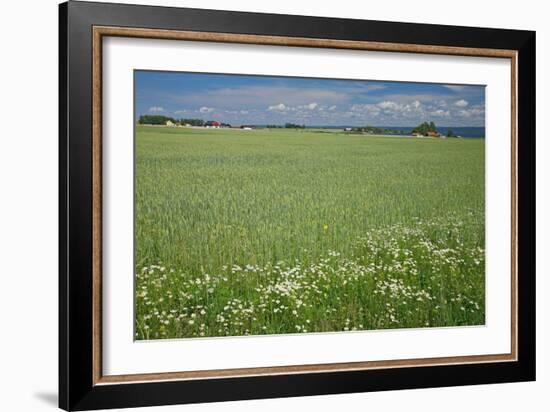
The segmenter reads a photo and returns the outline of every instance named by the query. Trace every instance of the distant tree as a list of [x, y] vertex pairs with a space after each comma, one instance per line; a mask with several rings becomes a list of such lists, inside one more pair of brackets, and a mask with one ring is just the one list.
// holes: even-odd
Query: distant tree
[[285, 125], [284, 127], [288, 129], [288, 128], [299, 129], [305, 129], [305, 125], [300, 125], [292, 123], [285, 123]]
[[456, 137], [456, 135], [454, 133], [452, 129], [449, 129], [447, 133], [447, 137]]
[[165, 116], [161, 115], [141, 115], [138, 121], [139, 124], [158, 125], [165, 125], [167, 121], [171, 121], [172, 123], [176, 123], [176, 120], [170, 117]]
[[388, 128], [382, 128], [374, 126], [367, 125], [367, 126], [360, 127], [356, 127], [352, 129], [352, 132], [359, 133], [364, 133], [378, 135], [396, 135], [403, 134], [403, 131], [400, 131]]
[[415, 128], [412, 131], [413, 134], [418, 133], [416, 134], [426, 135], [430, 132], [437, 132], [437, 128], [434, 122], [423, 122]]

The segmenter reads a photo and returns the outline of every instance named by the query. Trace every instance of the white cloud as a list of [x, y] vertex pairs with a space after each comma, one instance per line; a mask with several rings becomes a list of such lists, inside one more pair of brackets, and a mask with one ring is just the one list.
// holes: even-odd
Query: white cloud
[[367, 113], [372, 114], [376, 113], [376, 114], [380, 112], [380, 108], [376, 105], [372, 104], [353, 104], [350, 109], [352, 112], [361, 113]]
[[469, 102], [463, 99], [460, 99], [454, 103], [455, 106], [463, 108], [464, 107], [468, 106]]
[[396, 110], [400, 108], [400, 105], [393, 101], [383, 101], [379, 103], [378, 102], [377, 106], [382, 109], [385, 109]]
[[375, 115], [382, 114], [386, 116], [391, 116], [392, 118], [396, 118], [396, 116], [404, 116], [408, 118], [412, 116], [417, 116], [422, 114], [424, 110], [422, 104], [419, 100], [415, 100], [409, 103], [400, 103], [389, 100], [385, 100], [376, 104], [357, 104], [352, 106], [351, 109], [354, 112], [358, 112]]
[[269, 106], [267, 110], [270, 111], [277, 111], [281, 112], [290, 109], [285, 105], [286, 104], [280, 103], [276, 105]]
[[287, 106], [287, 109], [290, 110], [295, 111], [310, 110], [314, 110], [317, 108], [320, 110], [324, 109], [317, 104], [319, 103], [313, 102], [312, 103], [301, 105], [296, 106], [292, 107]]
[[333, 105], [329, 107], [328, 110], [330, 111], [334, 111], [337, 107], [336, 105]]
[[445, 111], [441, 109], [440, 109], [430, 112], [430, 115], [437, 117], [446, 117], [450, 116], [450, 112], [449, 110]]
[[200, 114], [201, 113], [210, 113], [214, 111], [214, 108], [204, 106], [199, 109]]
[[460, 110], [458, 113], [459, 116], [467, 118], [477, 117], [481, 117], [484, 116], [485, 112], [484, 108], [480, 107], [474, 107], [464, 110]]
[[155, 113], [160, 112], [164, 112], [164, 108], [160, 106], [153, 106], [149, 108], [149, 111]]

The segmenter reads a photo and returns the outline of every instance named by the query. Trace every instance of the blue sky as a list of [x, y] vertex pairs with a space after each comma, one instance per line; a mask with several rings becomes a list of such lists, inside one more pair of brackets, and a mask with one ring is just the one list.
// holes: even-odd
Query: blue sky
[[160, 114], [177, 118], [199, 118], [237, 124], [282, 124], [289, 122], [310, 125], [334, 125], [415, 126], [424, 121], [433, 121], [439, 126], [485, 126], [485, 86], [431, 84], [356, 80], [340, 80], [241, 75], [231, 75], [173, 72], [135, 71], [135, 91], [136, 117], [145, 114]]

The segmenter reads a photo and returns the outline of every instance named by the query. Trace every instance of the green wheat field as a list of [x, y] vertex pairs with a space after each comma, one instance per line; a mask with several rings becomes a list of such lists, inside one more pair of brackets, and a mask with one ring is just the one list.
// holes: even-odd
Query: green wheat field
[[135, 191], [135, 248], [136, 340], [251, 335], [477, 325], [485, 324], [484, 149], [484, 139], [431, 139], [368, 136], [335, 130], [306, 129], [300, 130], [272, 129], [240, 130], [136, 126]]

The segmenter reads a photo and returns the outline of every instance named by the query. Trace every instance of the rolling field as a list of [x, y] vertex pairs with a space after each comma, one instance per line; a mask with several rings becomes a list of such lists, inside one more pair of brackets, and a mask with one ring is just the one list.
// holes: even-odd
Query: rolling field
[[364, 136], [326, 130], [218, 130], [137, 126], [136, 133], [135, 205], [136, 339], [147, 339], [338, 331], [435, 326], [479, 325], [485, 323], [484, 242], [484, 139], [421, 139]]

